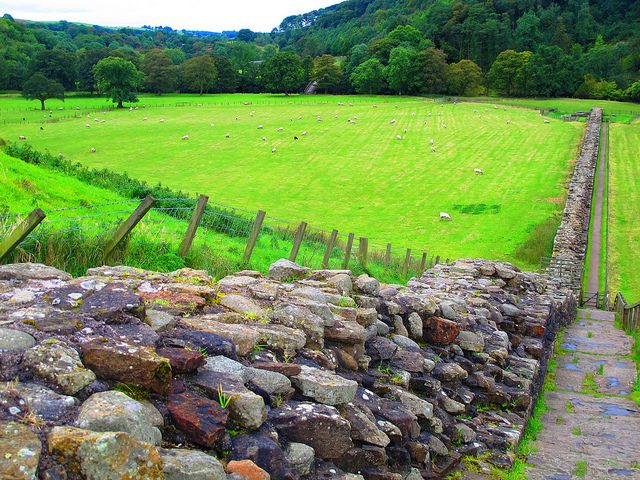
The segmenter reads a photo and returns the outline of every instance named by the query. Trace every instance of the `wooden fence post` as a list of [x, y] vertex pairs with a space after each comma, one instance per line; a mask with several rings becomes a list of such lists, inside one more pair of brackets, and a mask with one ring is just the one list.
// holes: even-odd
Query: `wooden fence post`
[[304, 236], [305, 231], [307, 227], [307, 222], [301, 222], [298, 227], [294, 240], [294, 242], [289, 258], [290, 261], [295, 262], [302, 241]]
[[347, 269], [348, 267], [349, 262], [354, 239], [354, 234], [350, 233], [348, 236], [347, 244], [345, 248], [345, 255], [342, 266], [343, 269]]
[[437, 256], [436, 255], [435, 262], [436, 265], [440, 263], [440, 258], [441, 257]]
[[145, 197], [131, 215], [123, 222], [120, 225], [112, 237], [105, 246], [104, 255], [103, 260], [104, 258], [105, 264], [115, 249], [129, 232], [130, 233], [133, 229], [152, 207], [156, 200], [151, 194], [150, 196]]
[[253, 227], [248, 240], [244, 255], [244, 263], [245, 265], [249, 263], [250, 259], [262, 226], [266, 212], [259, 210], [256, 217]]
[[325, 253], [322, 263], [322, 267], [324, 268], [328, 268], [328, 266], [331, 254], [332, 251], [336, 241], [338, 233], [338, 230], [334, 229], [332, 232], [330, 237], [327, 243], [327, 247]]
[[385, 255], [384, 262], [384, 270], [386, 271], [388, 268], [390, 262], [391, 256], [391, 250], [392, 244], [387, 242]]
[[182, 242], [179, 249], [179, 255], [184, 258], [187, 254], [190, 248], [201, 220], [203, 214], [209, 197], [204, 195], [200, 195], [191, 217], [189, 224]]
[[0, 261], [2, 260], [14, 250], [16, 246], [20, 243], [42, 222], [46, 215], [40, 208], [36, 208], [29, 214], [27, 218], [20, 223], [11, 234], [0, 243]]
[[422, 273], [426, 270], [427, 252], [423, 252], [420, 267], [420, 273]]
[[411, 259], [411, 250], [409, 247], [406, 251], [406, 253], [405, 258], [403, 266], [402, 275], [404, 277], [406, 277], [408, 273], [409, 266]]
[[358, 259], [363, 267], [366, 268], [367, 264], [368, 256], [368, 237], [360, 237], [359, 240], [358, 255]]

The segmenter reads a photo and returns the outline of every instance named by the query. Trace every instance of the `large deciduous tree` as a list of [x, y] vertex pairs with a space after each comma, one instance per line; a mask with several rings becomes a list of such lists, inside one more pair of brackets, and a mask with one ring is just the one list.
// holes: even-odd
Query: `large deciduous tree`
[[452, 95], [469, 96], [477, 96], [482, 94], [484, 90], [484, 82], [482, 70], [475, 62], [466, 59], [459, 62], [450, 64], [446, 66], [447, 77], [446, 81], [447, 87], [447, 92]]
[[28, 99], [37, 99], [41, 101], [41, 110], [45, 110], [45, 100], [52, 98], [64, 99], [64, 87], [59, 82], [47, 78], [41, 73], [35, 73], [24, 83], [22, 93], [23, 96]]
[[383, 93], [386, 89], [386, 69], [377, 58], [372, 58], [362, 63], [355, 68], [349, 79], [354, 89], [357, 93], [368, 94], [378, 94]]
[[261, 79], [263, 85], [268, 92], [289, 94], [288, 93], [300, 91], [304, 86], [304, 70], [298, 56], [289, 52], [279, 52], [273, 57], [262, 64], [261, 73]]
[[417, 66], [420, 70], [420, 74], [423, 92], [431, 93], [439, 93], [444, 92], [447, 76], [446, 65], [446, 53], [439, 49], [429, 47], [418, 53], [417, 62]]
[[186, 84], [190, 89], [197, 92], [201, 95], [206, 92], [210, 91], [214, 86], [217, 76], [217, 70], [213, 58], [209, 54], [188, 59], [183, 65], [183, 77]]
[[419, 71], [417, 67], [417, 53], [414, 49], [400, 46], [393, 49], [389, 56], [389, 64], [387, 68], [387, 81], [390, 89], [400, 95], [405, 95], [415, 93], [422, 87], [422, 83], [419, 77]]
[[518, 52], [513, 50], [505, 50], [499, 54], [488, 73], [489, 86], [499, 94], [510, 96], [526, 96], [529, 94], [528, 75], [528, 64], [533, 52], [528, 51]]
[[318, 91], [322, 93], [338, 93], [344, 76], [341, 65], [336, 62], [336, 58], [330, 55], [323, 55], [315, 60], [312, 74], [312, 78], [318, 82]]
[[33, 60], [31, 66], [32, 73], [40, 73], [47, 78], [54, 80], [61, 84], [68, 90], [75, 88], [76, 68], [76, 58], [75, 54], [61, 48], [54, 48], [50, 50], [43, 50], [38, 53]]
[[146, 53], [141, 66], [142, 71], [144, 74], [144, 84], [146, 89], [157, 94], [167, 93], [175, 90], [178, 80], [177, 75], [178, 71], [167, 51], [159, 49], [153, 49]]
[[133, 63], [120, 57], [108, 57], [99, 61], [94, 68], [94, 74], [98, 89], [102, 93], [111, 97], [114, 103], [117, 103], [117, 108], [123, 108], [123, 102], [138, 102], [137, 93], [141, 80], [141, 75]]

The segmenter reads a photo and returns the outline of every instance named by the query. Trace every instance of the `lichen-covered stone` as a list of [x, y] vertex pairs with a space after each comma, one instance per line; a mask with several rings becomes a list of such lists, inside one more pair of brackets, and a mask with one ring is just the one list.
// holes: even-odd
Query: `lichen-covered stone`
[[0, 422], [0, 478], [10, 480], [32, 480], [37, 478], [38, 466], [41, 454], [42, 445], [37, 435], [31, 431], [28, 427], [22, 424], [14, 422]]
[[301, 366], [301, 373], [291, 378], [293, 385], [304, 395], [326, 405], [336, 405], [352, 401], [355, 396], [358, 385], [355, 381], [347, 379], [333, 373], [318, 369], [306, 366]]
[[5, 352], [24, 350], [28, 349], [34, 346], [36, 342], [33, 336], [21, 331], [12, 329], [0, 328], [0, 353]]
[[305, 277], [311, 270], [307, 267], [302, 266], [285, 259], [281, 259], [269, 266], [269, 277], [275, 280], [282, 281], [293, 280]]
[[102, 432], [126, 432], [140, 441], [156, 445], [161, 445], [162, 437], [156, 421], [158, 417], [163, 418], [157, 413], [152, 416], [149, 410], [154, 407], [139, 402], [118, 391], [108, 391], [93, 394], [82, 405], [76, 423], [77, 427], [87, 430]]
[[12, 382], [0, 382], [0, 404], [8, 409], [14, 408], [17, 416], [23, 416], [29, 413], [32, 413], [46, 420], [56, 421], [72, 412], [79, 402], [77, 399], [71, 396], [61, 395], [48, 388], [34, 383]]
[[100, 338], [83, 345], [83, 363], [94, 372], [99, 378], [110, 379], [125, 383], [132, 383], [164, 395], [168, 390], [171, 379], [171, 367], [168, 360], [158, 355], [152, 347], [142, 346], [106, 338]]
[[164, 480], [227, 480], [226, 474], [222, 465], [216, 458], [201, 451], [181, 449], [176, 448], [168, 449], [158, 449], [162, 461], [163, 467]]
[[32, 371], [34, 375], [41, 377], [57, 386], [66, 394], [74, 394], [96, 379], [94, 372], [85, 368], [76, 350], [62, 342], [54, 339], [48, 339], [24, 353], [23, 365]]
[[141, 441], [126, 433], [120, 432], [96, 432], [70, 427], [54, 427], [48, 437], [49, 452], [56, 461], [64, 466], [69, 474], [79, 476], [88, 480], [102, 480], [110, 478], [132, 479], [141, 478], [152, 480], [163, 478], [162, 461], [156, 447]]

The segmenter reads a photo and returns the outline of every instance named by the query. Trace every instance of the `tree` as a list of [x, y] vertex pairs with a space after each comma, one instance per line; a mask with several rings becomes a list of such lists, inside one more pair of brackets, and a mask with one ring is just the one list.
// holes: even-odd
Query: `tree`
[[625, 92], [625, 96], [634, 101], [640, 101], [640, 80], [638, 80], [628, 87], [626, 91]]
[[238, 31], [236, 38], [238, 41], [247, 42], [254, 42], [256, 38], [256, 33], [249, 29], [244, 28]]
[[161, 94], [175, 90], [177, 83], [177, 69], [171, 60], [166, 50], [154, 49], [146, 53], [141, 67], [144, 74], [144, 84], [146, 89], [157, 94]]
[[389, 88], [400, 95], [415, 93], [421, 86], [420, 78], [418, 76], [419, 72], [415, 69], [417, 53], [414, 49], [400, 46], [393, 49], [390, 53], [389, 60], [389, 64], [387, 68], [387, 79]]
[[141, 75], [133, 63], [120, 57], [108, 57], [99, 61], [94, 68], [94, 74], [97, 84], [98, 90], [102, 93], [111, 97], [113, 102], [117, 104], [117, 108], [123, 108], [123, 102], [137, 102], [138, 99], [136, 94], [141, 82]]
[[430, 47], [418, 53], [417, 64], [420, 70], [422, 87], [427, 93], [440, 93], [444, 91], [447, 77], [446, 65], [446, 54], [442, 50]]
[[32, 73], [39, 73], [48, 78], [56, 81], [61, 84], [67, 89], [73, 89], [75, 85], [76, 73], [76, 59], [75, 54], [60, 48], [55, 48], [51, 50], [41, 50], [35, 57], [31, 66]]
[[279, 52], [273, 57], [262, 64], [261, 69], [261, 75], [262, 83], [266, 90], [273, 93], [280, 92], [288, 93], [298, 91], [302, 89], [304, 85], [304, 70], [298, 56], [289, 52]]
[[482, 94], [484, 89], [483, 83], [483, 76], [482, 69], [474, 61], [464, 59], [459, 62], [447, 65], [446, 71], [447, 75], [446, 82], [447, 88], [447, 92], [452, 95], [469, 96], [477, 96]]
[[35, 73], [23, 85], [22, 95], [29, 100], [37, 99], [41, 101], [41, 110], [45, 110], [45, 101], [50, 98], [56, 98], [64, 100], [64, 88], [61, 84], [54, 80], [50, 80], [40, 73]]
[[214, 56], [213, 58], [217, 73], [217, 78], [214, 82], [213, 91], [219, 93], [232, 93], [236, 91], [238, 84], [238, 74], [228, 59], [222, 56]]
[[205, 92], [213, 88], [217, 75], [217, 70], [212, 57], [208, 55], [204, 55], [188, 59], [183, 65], [183, 73], [184, 81], [191, 90], [196, 91], [201, 95]]
[[109, 52], [107, 48], [100, 48], [98, 49], [84, 49], [78, 52], [78, 85], [81, 90], [89, 91], [92, 95], [96, 88], [96, 84], [93, 71], [93, 68], [98, 61], [109, 56]]
[[528, 63], [532, 55], [531, 51], [518, 52], [511, 50], [505, 50], [499, 54], [488, 73], [488, 78], [490, 87], [500, 94], [509, 96], [528, 95], [528, 73], [527, 69]]
[[592, 75], [585, 75], [584, 82], [579, 86], [574, 95], [575, 97], [582, 98], [587, 98], [611, 100], [617, 100], [624, 94], [618, 87], [615, 81], [598, 80]]
[[568, 96], [572, 95], [576, 88], [575, 77], [575, 65], [572, 57], [565, 54], [561, 48], [556, 46], [548, 46], [540, 45], [536, 53], [531, 56], [527, 69], [529, 73], [529, 91], [530, 95], [547, 97]]
[[350, 82], [357, 93], [366, 94], [376, 94], [383, 93], [386, 88], [386, 73], [385, 68], [377, 58], [372, 58], [357, 66], [349, 78]]
[[315, 60], [313, 69], [312, 78], [318, 82], [318, 92], [337, 93], [342, 82], [343, 76], [343, 72], [341, 66], [336, 61], [335, 57], [328, 55], [323, 55]]

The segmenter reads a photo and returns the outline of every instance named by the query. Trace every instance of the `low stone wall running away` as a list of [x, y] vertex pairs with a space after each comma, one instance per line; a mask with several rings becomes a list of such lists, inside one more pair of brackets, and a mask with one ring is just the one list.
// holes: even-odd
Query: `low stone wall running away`
[[0, 478], [95, 479], [111, 478], [244, 480], [259, 479], [414, 480], [443, 477], [450, 471], [468, 466], [467, 458], [475, 457], [473, 472], [509, 467], [545, 373], [548, 352], [559, 326], [571, 320], [576, 308], [573, 295], [542, 275], [522, 272], [510, 264], [480, 260], [460, 260], [450, 265], [439, 265], [405, 285], [383, 285], [367, 275], [355, 276], [349, 271], [327, 270], [313, 271], [282, 259], [271, 266], [268, 276], [246, 270], [214, 282], [205, 272], [186, 269], [167, 274], [126, 267], [91, 268], [85, 277], [74, 279], [57, 269], [35, 264], [0, 265], [0, 452]]
[[572, 178], [569, 185], [567, 198], [561, 223], [555, 238], [553, 253], [554, 257], [575, 261], [581, 264], [584, 262], [587, 247], [591, 205], [596, 167], [597, 163], [602, 117], [602, 108], [594, 108], [588, 117], [585, 135], [580, 154], [577, 160]]

